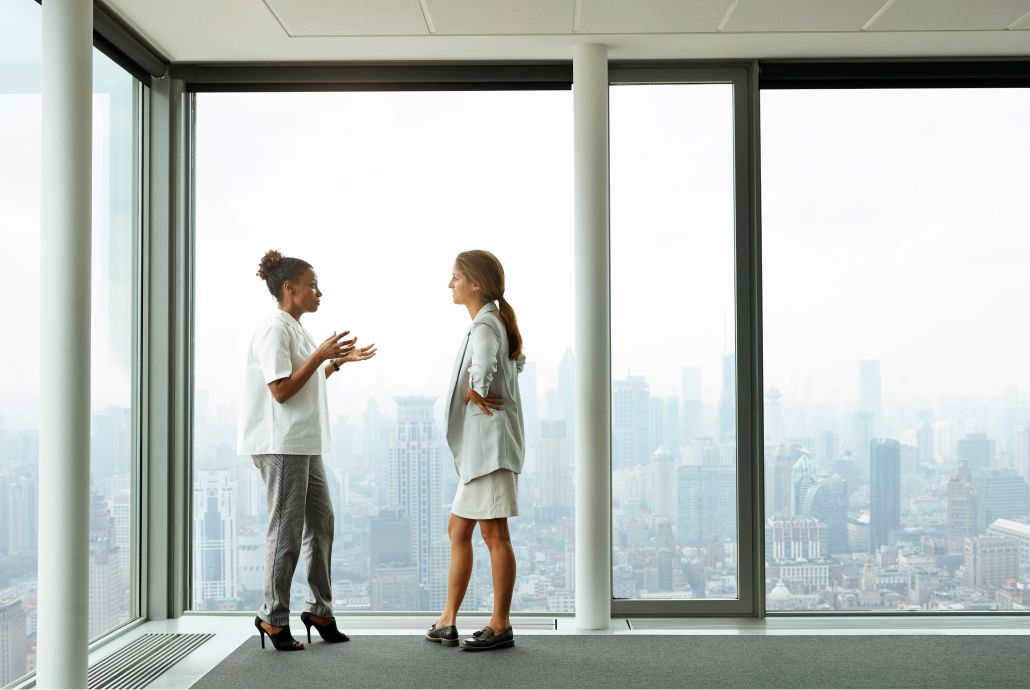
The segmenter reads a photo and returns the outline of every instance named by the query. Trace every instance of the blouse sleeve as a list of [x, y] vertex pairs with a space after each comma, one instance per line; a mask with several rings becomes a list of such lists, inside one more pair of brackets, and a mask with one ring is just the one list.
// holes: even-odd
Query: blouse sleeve
[[269, 383], [290, 376], [293, 370], [290, 352], [289, 332], [284, 328], [274, 325], [256, 338], [254, 347], [256, 356], [265, 382]]
[[500, 336], [491, 326], [485, 323], [473, 325], [470, 335], [471, 361], [469, 372], [470, 387], [483, 397], [487, 396], [497, 368], [497, 356], [500, 346]]

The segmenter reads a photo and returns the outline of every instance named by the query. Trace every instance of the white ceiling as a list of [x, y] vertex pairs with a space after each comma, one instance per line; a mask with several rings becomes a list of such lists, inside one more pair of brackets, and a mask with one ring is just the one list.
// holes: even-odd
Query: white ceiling
[[566, 60], [577, 43], [605, 43], [612, 59], [718, 59], [735, 58], [965, 56], [1030, 55], [1030, 0], [103, 0], [106, 4], [174, 62], [453, 60]]

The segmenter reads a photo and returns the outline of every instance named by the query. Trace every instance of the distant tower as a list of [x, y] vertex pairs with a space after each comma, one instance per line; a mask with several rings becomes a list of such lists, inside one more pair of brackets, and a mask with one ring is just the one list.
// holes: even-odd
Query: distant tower
[[900, 526], [900, 443], [892, 439], [881, 439], [870, 442], [870, 552], [876, 552], [880, 546], [893, 544], [893, 535]]
[[993, 440], [988, 438], [985, 433], [969, 433], [957, 442], [956, 451], [958, 461], [968, 463], [970, 471], [975, 475], [978, 471], [990, 468], [993, 464], [995, 445]]
[[705, 435], [703, 429], [703, 405], [701, 399], [701, 369], [696, 367], [684, 367], [681, 374], [682, 426], [681, 440], [684, 444], [689, 443], [691, 439]]
[[540, 511], [545, 520], [553, 520], [562, 515], [571, 513], [572, 501], [572, 482], [571, 449], [567, 434], [566, 422], [562, 420], [545, 420], [541, 422], [538, 475], [540, 479]]
[[882, 434], [882, 413], [880, 360], [868, 359], [859, 361], [858, 402], [857, 411], [870, 414], [870, 426], [869, 430], [870, 438], [874, 438]]
[[964, 554], [966, 537], [976, 537], [979, 533], [979, 514], [977, 493], [972, 483], [972, 479], [968, 464], [962, 462], [959, 468], [958, 474], [948, 482], [947, 493], [947, 510], [948, 552], [954, 554]]
[[770, 387], [765, 394], [765, 405], [764, 409], [765, 415], [764, 441], [767, 449], [775, 447], [784, 442], [784, 422], [781, 402], [782, 394], [776, 387]]
[[655, 517], [674, 523], [676, 519], [676, 492], [677, 484], [676, 469], [672, 453], [664, 447], [659, 447], [653, 454], [650, 462], [651, 484], [652, 489], [651, 512]]
[[816, 482], [814, 466], [808, 453], [803, 453], [799, 459], [793, 464], [791, 472], [790, 514], [796, 516], [802, 514], [806, 495]]
[[438, 600], [439, 579], [446, 578], [446, 573], [435, 572], [431, 562], [433, 544], [446, 536], [446, 518], [441, 479], [443, 461], [439, 455], [440, 444], [433, 418], [434, 397], [411, 396], [394, 398], [398, 413], [396, 434], [389, 450], [390, 501], [397, 509], [399, 515], [408, 519], [409, 529], [409, 552], [418, 568], [420, 589], [423, 594], [420, 604], [430, 609], [439, 608], [443, 602]]
[[193, 491], [194, 548], [193, 575], [193, 594], [201, 608], [214, 608], [238, 597], [238, 565], [236, 483], [232, 470], [203, 470], [198, 472]]
[[614, 469], [622, 469], [647, 463], [651, 455], [649, 426], [650, 416], [649, 387], [643, 376], [627, 375], [626, 379], [612, 381], [612, 465]]
[[787, 517], [791, 511], [791, 484], [793, 465], [788, 447], [780, 445], [776, 450], [773, 455], [770, 471], [770, 480], [767, 485], [767, 515], [778, 517]]
[[1030, 423], [1020, 425], [1017, 429], [1015, 462], [1017, 470], [1026, 481], [1030, 484]]
[[848, 504], [848, 495], [847, 482], [838, 475], [833, 475], [831, 478], [820, 480], [806, 492], [801, 514], [817, 519], [826, 525], [827, 541], [827, 555], [849, 553], [847, 518]]
[[719, 443], [734, 442], [736, 440], [736, 354], [730, 353], [722, 356], [722, 385], [719, 406]]

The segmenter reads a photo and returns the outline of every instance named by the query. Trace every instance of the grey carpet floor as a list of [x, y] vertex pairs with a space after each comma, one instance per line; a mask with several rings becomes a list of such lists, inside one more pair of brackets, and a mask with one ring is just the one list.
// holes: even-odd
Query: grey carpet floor
[[316, 641], [301, 652], [283, 653], [261, 649], [257, 637], [248, 640], [192, 687], [197, 688], [767, 688], [1027, 688], [1030, 684], [1030, 636], [874, 635], [778, 636], [625, 635], [613, 636], [520, 635], [512, 649], [473, 653], [447, 648], [415, 636], [357, 636], [345, 644], [329, 645]]

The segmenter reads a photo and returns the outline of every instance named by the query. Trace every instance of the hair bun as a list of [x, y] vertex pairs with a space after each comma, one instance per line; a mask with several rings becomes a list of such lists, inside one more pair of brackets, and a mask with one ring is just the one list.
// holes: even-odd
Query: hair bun
[[278, 267], [284, 258], [280, 251], [272, 249], [266, 252], [260, 261], [258, 270], [256, 275], [263, 280], [267, 280], [271, 272]]

